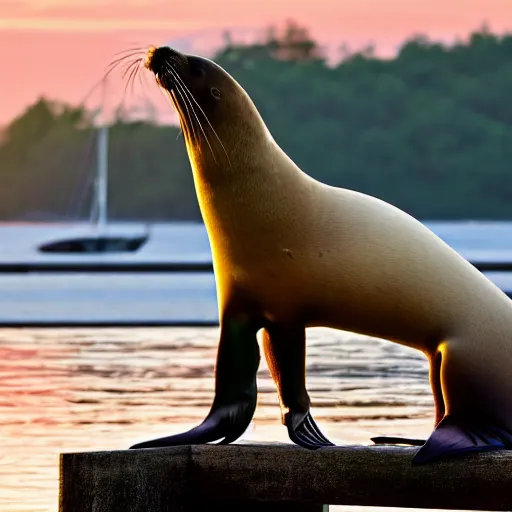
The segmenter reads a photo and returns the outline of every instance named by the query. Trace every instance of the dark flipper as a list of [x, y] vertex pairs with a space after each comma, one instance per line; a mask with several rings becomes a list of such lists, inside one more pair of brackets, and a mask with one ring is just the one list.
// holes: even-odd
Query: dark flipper
[[464, 420], [453, 416], [446, 416], [437, 426], [425, 444], [417, 453], [413, 460], [414, 465], [423, 464], [449, 456], [468, 453], [508, 449], [512, 449], [512, 430], [496, 424], [490, 423]]
[[256, 375], [260, 359], [258, 342], [256, 337], [257, 327], [230, 319], [223, 322], [217, 358], [215, 390], [215, 398], [210, 412], [204, 421], [199, 425], [186, 432], [133, 445], [131, 449], [149, 448], [181, 445], [200, 444], [222, 440], [222, 444], [227, 444], [235, 441], [245, 432], [251, 421], [256, 407], [257, 399]]
[[326, 438], [319, 429], [310, 412], [303, 414], [292, 413], [290, 412], [285, 415], [285, 424], [288, 430], [289, 438], [296, 444], [302, 447], [313, 450], [323, 447], [335, 445]]
[[410, 438], [393, 437], [381, 436], [377, 436], [370, 439], [376, 444], [395, 444], [415, 446], [423, 446], [426, 442], [426, 440]]
[[323, 446], [334, 446], [321, 432], [310, 413], [310, 400], [306, 388], [305, 379], [306, 340], [304, 327], [297, 325], [280, 325], [274, 324], [266, 327], [263, 333], [263, 347], [270, 372], [276, 385], [280, 401], [283, 424], [287, 427], [289, 438], [298, 445], [310, 449], [317, 449]]
[[139, 443], [130, 447], [130, 449], [150, 448], [183, 445], [202, 444], [216, 441], [223, 439], [220, 444], [227, 444], [236, 441], [246, 430], [252, 418], [255, 408], [252, 403], [239, 403], [231, 406], [227, 406], [216, 409], [212, 408], [211, 412], [203, 422], [199, 425], [186, 432]]

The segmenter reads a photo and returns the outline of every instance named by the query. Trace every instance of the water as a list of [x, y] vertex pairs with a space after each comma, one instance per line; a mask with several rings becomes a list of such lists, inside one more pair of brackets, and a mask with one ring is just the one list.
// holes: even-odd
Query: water
[[[218, 328], [29, 329], [0, 329], [0, 512], [48, 512], [57, 510], [58, 458], [59, 452], [124, 449], [141, 440], [183, 431], [203, 420], [213, 398], [213, 374]], [[431, 432], [434, 418], [432, 397], [428, 382], [426, 360], [421, 353], [395, 344], [324, 329], [308, 331], [308, 385], [313, 401], [313, 412], [325, 433], [336, 443], [368, 443], [371, 436], [384, 434], [423, 438]], [[32, 320], [117, 321], [214, 320], [218, 318], [213, 275], [159, 275], [149, 274], [128, 275], [38, 275], [0, 275], [0, 322], [12, 321], [21, 323]], [[512, 223], [437, 223], [429, 226], [465, 257], [492, 260], [512, 260]], [[210, 259], [208, 242], [203, 226], [154, 226], [150, 243], [135, 255], [109, 256], [105, 259], [149, 261], [204, 261]], [[41, 242], [89, 228], [79, 227], [0, 225], [0, 262], [58, 259], [93, 260], [99, 256], [59, 256], [38, 254], [35, 248]], [[285, 428], [280, 423], [276, 392], [263, 358], [259, 374], [259, 403], [250, 440], [288, 442]], [[488, 275], [500, 286], [512, 291], [512, 277], [494, 272]]]
[[[125, 449], [136, 442], [185, 430], [202, 420], [208, 411], [213, 395], [213, 374], [218, 332], [218, 328], [145, 328], [81, 329], [5, 329], [0, 331], [0, 433], [2, 451], [0, 457], [0, 511], [5, 512], [48, 512], [58, 510], [58, 453], [63, 452]], [[431, 431], [433, 420], [433, 402], [428, 382], [426, 359], [421, 353], [389, 342], [323, 329], [308, 330], [307, 384], [313, 401], [313, 413], [324, 431], [334, 442], [370, 444], [369, 437], [379, 434], [425, 436]], [[249, 440], [289, 442], [284, 428], [280, 423], [277, 395], [263, 357], [258, 376], [259, 402]]]
[[[218, 317], [214, 277], [211, 273], [165, 274], [160, 273], [108, 274], [41, 274], [0, 274], [0, 325], [35, 323], [103, 323], [107, 322], [134, 323], [180, 323], [197, 321], [212, 324]], [[36, 250], [40, 244], [70, 236], [90, 235], [94, 230], [90, 225], [28, 224], [0, 224], [0, 263], [19, 262], [29, 263], [46, 262], [94, 262], [98, 261], [163, 263], [168, 262], [211, 262], [209, 241], [203, 225], [190, 223], [151, 224], [149, 242], [136, 253], [97, 255], [64, 255], [40, 253]], [[455, 223], [427, 223], [440, 236], [464, 256], [473, 261], [512, 261], [512, 222], [490, 223], [467, 222]], [[490, 272], [485, 274], [502, 289], [512, 293], [512, 273]], [[143, 233], [144, 226], [136, 224], [115, 224], [105, 229], [116, 234]]]

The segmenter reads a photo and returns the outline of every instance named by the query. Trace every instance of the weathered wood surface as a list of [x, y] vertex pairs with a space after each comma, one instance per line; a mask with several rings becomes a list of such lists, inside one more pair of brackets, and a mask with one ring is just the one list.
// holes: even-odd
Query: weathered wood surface
[[60, 512], [159, 512], [207, 510], [216, 503], [224, 510], [274, 510], [321, 511], [321, 504], [473, 510], [512, 510], [512, 451], [468, 455], [422, 466], [412, 466], [411, 461], [417, 448], [377, 446], [348, 446], [323, 449], [313, 452], [289, 444], [242, 444], [222, 446], [204, 445], [130, 451], [61, 454]]

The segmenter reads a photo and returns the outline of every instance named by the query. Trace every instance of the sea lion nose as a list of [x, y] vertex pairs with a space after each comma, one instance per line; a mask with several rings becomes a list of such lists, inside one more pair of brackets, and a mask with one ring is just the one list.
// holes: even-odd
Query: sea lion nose
[[178, 52], [166, 46], [162, 46], [157, 48], [153, 47], [148, 50], [146, 57], [145, 67], [151, 71], [155, 74], [160, 74], [165, 63], [169, 63], [171, 60], [182, 57]]

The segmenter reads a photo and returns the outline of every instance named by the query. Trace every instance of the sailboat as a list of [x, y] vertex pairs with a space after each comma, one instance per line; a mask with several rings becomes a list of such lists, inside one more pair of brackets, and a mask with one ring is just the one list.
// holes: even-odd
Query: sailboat
[[107, 206], [108, 166], [108, 138], [109, 130], [106, 125], [101, 125], [98, 130], [97, 170], [95, 184], [95, 200], [92, 205], [97, 207], [97, 220], [90, 235], [68, 238], [44, 243], [38, 247], [39, 251], [45, 253], [117, 253], [134, 252], [140, 249], [147, 241], [149, 237], [149, 231], [146, 227], [145, 233], [137, 235], [113, 234], [108, 232]]

